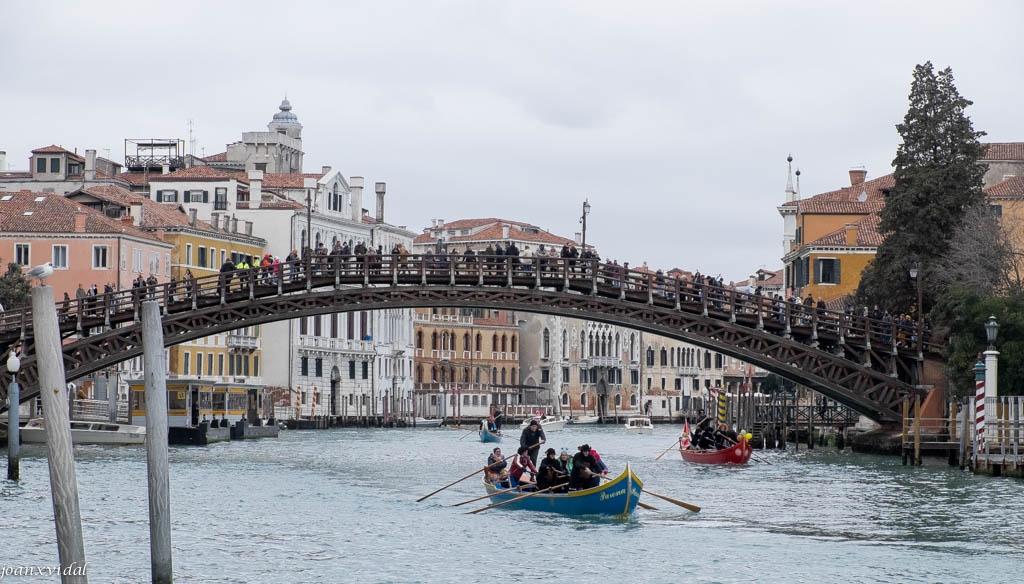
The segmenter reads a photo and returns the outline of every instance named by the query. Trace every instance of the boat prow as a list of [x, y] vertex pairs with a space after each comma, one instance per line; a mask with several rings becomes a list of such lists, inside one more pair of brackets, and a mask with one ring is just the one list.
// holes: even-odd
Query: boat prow
[[[77, 421], [71, 420], [70, 425], [72, 441], [75, 444], [117, 445], [139, 445], [144, 444], [146, 435], [146, 427], [137, 425], [90, 421]], [[46, 429], [42, 418], [33, 418], [20, 430], [21, 442], [26, 443], [46, 443]]]
[[529, 492], [510, 491], [504, 492], [493, 484], [485, 481], [485, 485], [492, 503], [499, 503], [520, 497], [524, 497], [508, 504], [504, 508], [558, 513], [566, 515], [628, 515], [633, 513], [639, 502], [643, 487], [643, 483], [633, 472], [628, 462], [625, 470], [617, 477], [593, 488], [565, 493], [541, 493], [525, 497]]

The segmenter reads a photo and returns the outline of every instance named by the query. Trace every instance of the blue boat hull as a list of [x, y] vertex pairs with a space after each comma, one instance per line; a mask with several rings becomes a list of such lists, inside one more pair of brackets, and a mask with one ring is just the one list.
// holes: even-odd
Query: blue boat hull
[[[626, 469], [620, 476], [597, 487], [589, 489], [560, 494], [543, 493], [526, 497], [504, 505], [503, 508], [556, 513], [568, 515], [627, 515], [633, 513], [640, 499], [643, 484], [627, 465]], [[484, 482], [488, 493], [493, 493], [490, 498], [492, 504], [499, 503], [522, 497], [524, 493], [514, 491], [506, 493], [497, 492], [499, 488], [492, 484]]]
[[486, 443], [500, 443], [502, 439], [501, 435], [492, 432], [485, 429], [481, 429], [478, 433], [480, 438], [480, 441]]

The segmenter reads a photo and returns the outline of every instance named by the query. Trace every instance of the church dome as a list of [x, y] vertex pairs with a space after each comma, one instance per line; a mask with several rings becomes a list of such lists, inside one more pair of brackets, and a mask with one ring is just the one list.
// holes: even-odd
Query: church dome
[[292, 106], [286, 97], [281, 103], [279, 107], [279, 112], [274, 114], [273, 117], [272, 124], [276, 126], [287, 125], [296, 125], [299, 123], [296, 115], [291, 112]]

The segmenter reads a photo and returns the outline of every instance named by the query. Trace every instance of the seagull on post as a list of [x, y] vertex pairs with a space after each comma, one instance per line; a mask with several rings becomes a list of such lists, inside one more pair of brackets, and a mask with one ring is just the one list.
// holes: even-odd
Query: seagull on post
[[25, 274], [29, 278], [36, 278], [40, 284], [47, 278], [53, 274], [53, 267], [51, 262], [46, 262], [46, 263], [32, 268]]

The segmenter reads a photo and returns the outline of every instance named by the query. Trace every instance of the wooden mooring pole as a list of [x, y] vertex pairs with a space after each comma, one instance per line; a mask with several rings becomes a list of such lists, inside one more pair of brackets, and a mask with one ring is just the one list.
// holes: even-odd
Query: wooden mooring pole
[[61, 341], [52, 287], [40, 285], [31, 290], [33, 323], [39, 378], [39, 392], [42, 402], [55, 525], [62, 582], [66, 584], [87, 583], [86, 562], [68, 408], [68, 397]]
[[173, 580], [170, 528], [169, 466], [168, 457], [168, 423], [166, 377], [166, 365], [164, 355], [164, 342], [159, 303], [155, 301], [145, 301], [142, 307], [142, 336], [145, 380], [147, 469], [149, 504], [151, 563], [151, 575], [153, 584], [170, 584]]
[[7, 472], [8, 480], [15, 481], [20, 481], [20, 455], [19, 451], [20, 445], [20, 388], [17, 382], [17, 372], [20, 365], [20, 360], [13, 348], [8, 361], [8, 369], [11, 373], [12, 379], [8, 389], [8, 434], [7, 438], [8, 448], [8, 467]]
[[915, 397], [914, 410], [914, 455], [913, 464], [919, 466], [922, 464], [921, 453], [921, 405], [920, 396]]

